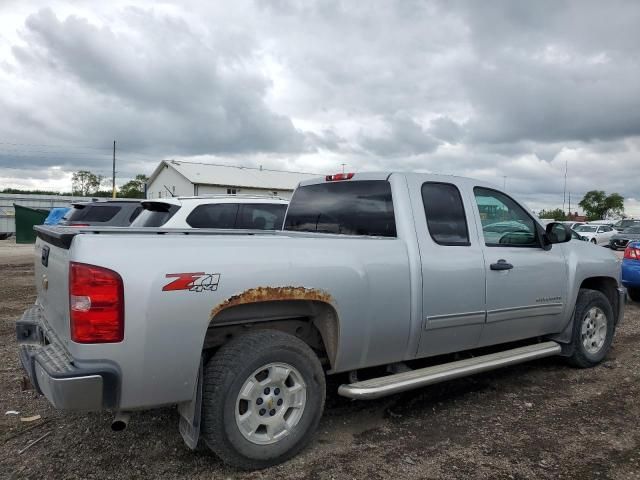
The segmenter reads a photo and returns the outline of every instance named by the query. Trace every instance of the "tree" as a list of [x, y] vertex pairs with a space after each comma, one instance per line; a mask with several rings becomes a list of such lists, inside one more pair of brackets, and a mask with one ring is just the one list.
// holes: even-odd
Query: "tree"
[[126, 183], [120, 187], [119, 196], [125, 198], [144, 198], [145, 192], [145, 185], [148, 181], [148, 177], [143, 174], [138, 174], [135, 178]]
[[607, 195], [605, 191], [593, 190], [586, 193], [582, 200], [579, 202], [579, 206], [584, 210], [588, 220], [599, 220], [614, 216], [618, 217], [624, 215], [624, 199], [619, 193], [614, 193]]
[[97, 192], [103, 180], [103, 177], [86, 170], [81, 170], [72, 174], [72, 190], [74, 195], [89, 196]]
[[544, 219], [552, 219], [560, 221], [566, 220], [566, 215], [561, 208], [557, 208], [552, 210], [541, 210], [539, 214], [539, 218]]

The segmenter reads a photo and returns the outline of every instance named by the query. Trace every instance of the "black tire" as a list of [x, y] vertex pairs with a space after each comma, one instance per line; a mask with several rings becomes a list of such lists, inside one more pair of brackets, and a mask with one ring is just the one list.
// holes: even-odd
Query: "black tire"
[[591, 244], [592, 243], [597, 245], [597, 242], [595, 238], [591, 240]]
[[[204, 369], [203, 390], [203, 437], [208, 447], [226, 463], [240, 469], [251, 470], [261, 469], [284, 462], [295, 455], [306, 446], [313, 436], [322, 415], [325, 399], [325, 375], [318, 358], [308, 345], [296, 337], [274, 330], [259, 330], [237, 337], [222, 347], [209, 361]], [[263, 445], [250, 442], [240, 430], [236, 418], [241, 400], [238, 396], [242, 387], [257, 370], [272, 363], [284, 363], [295, 368], [306, 386], [306, 397], [304, 407], [296, 425], [280, 439], [271, 444]], [[262, 400], [255, 400], [255, 405], [261, 405]]]
[[627, 291], [629, 296], [632, 301], [636, 302], [640, 302], [640, 288], [628, 288]]
[[[578, 368], [589, 368], [597, 365], [605, 358], [608, 353], [612, 343], [615, 330], [615, 319], [612, 306], [606, 296], [599, 291], [587, 289], [581, 289], [579, 292], [574, 313], [572, 347], [573, 353], [568, 358], [569, 363]], [[588, 351], [584, 344], [582, 331], [583, 323], [590, 311], [595, 308], [599, 309], [604, 315], [606, 323], [606, 335], [603, 344], [597, 351], [593, 352]]]

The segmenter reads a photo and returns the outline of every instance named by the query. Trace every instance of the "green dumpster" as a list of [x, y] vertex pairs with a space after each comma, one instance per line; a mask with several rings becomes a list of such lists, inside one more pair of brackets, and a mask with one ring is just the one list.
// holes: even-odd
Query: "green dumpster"
[[34, 225], [39, 225], [43, 224], [48, 215], [49, 211], [45, 209], [35, 209], [14, 204], [15, 213], [16, 243], [35, 243], [36, 235], [33, 229]]

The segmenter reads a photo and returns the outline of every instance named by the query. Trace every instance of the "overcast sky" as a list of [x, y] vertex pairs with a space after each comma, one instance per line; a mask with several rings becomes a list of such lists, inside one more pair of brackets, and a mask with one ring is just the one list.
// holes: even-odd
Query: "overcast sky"
[[70, 190], [70, 173], [82, 168], [110, 176], [112, 141], [117, 139], [119, 184], [139, 173], [150, 174], [161, 158], [189, 158], [205, 161], [324, 173], [346, 170], [417, 170], [477, 177], [506, 187], [535, 209], [562, 206], [564, 168], [568, 164], [568, 183], [573, 207], [588, 189], [620, 192], [626, 199], [627, 213], [640, 214], [640, 1], [513, 1], [425, 2], [407, 0], [358, 2], [320, 1], [147, 2], [114, 0], [110, 2], [1, 0], [0, 13], [0, 186]]

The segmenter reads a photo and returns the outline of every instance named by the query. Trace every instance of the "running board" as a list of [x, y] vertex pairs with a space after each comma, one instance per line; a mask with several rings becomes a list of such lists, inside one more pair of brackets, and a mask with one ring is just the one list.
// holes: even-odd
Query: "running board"
[[349, 384], [344, 384], [339, 387], [338, 393], [343, 396], [355, 399], [374, 399], [442, 382], [532, 360], [561, 354], [561, 345], [555, 342], [546, 342], [453, 362], [381, 377]]

